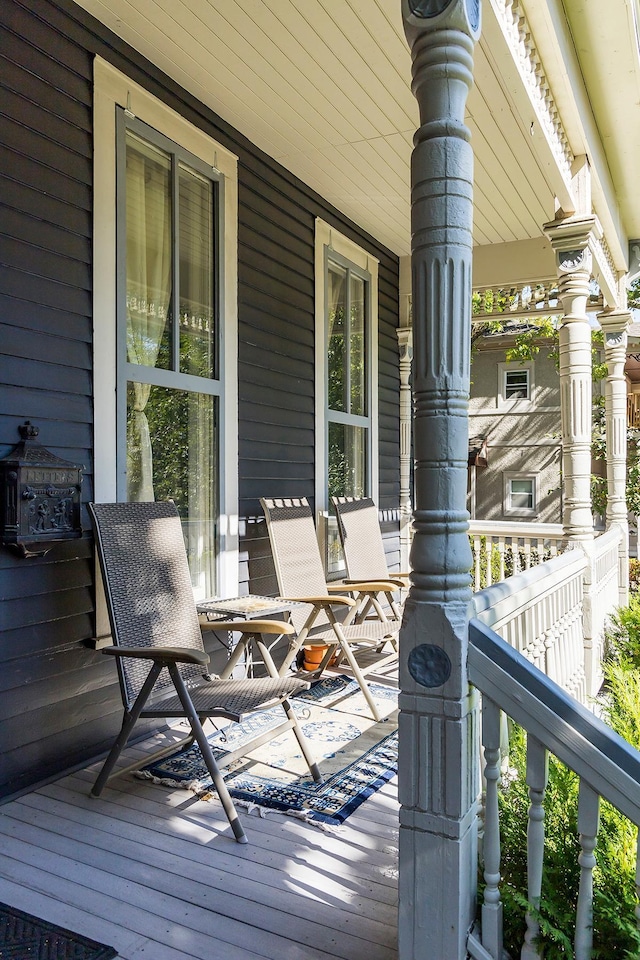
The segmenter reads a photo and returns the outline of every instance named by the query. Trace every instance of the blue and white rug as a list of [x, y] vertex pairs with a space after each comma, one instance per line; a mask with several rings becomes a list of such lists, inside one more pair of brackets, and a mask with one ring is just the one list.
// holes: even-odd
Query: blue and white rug
[[[368, 684], [384, 720], [374, 721], [357, 683], [347, 676], [325, 677], [308, 691], [293, 698], [292, 703], [323, 775], [323, 782], [317, 785], [312, 779], [293, 733], [288, 731], [227, 768], [225, 778], [231, 794], [239, 805], [263, 814], [272, 809], [320, 823], [339, 825], [372, 794], [395, 775], [397, 768], [397, 690], [380, 684]], [[198, 746], [195, 744], [139, 771], [139, 775], [169, 786], [190, 789], [204, 799], [216, 797]], [[220, 758], [264, 730], [282, 721], [283, 713], [280, 708], [256, 714], [240, 724], [233, 724], [209, 737], [215, 756]]]

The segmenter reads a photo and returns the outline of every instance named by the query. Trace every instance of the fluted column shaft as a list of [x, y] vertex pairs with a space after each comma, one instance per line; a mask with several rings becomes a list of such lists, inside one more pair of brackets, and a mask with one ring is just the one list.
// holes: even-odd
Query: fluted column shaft
[[[406, 604], [400, 640], [400, 744], [399, 767], [400, 825], [399, 960], [464, 960], [467, 935], [474, 918], [477, 864], [476, 807], [478, 792], [477, 704], [467, 680], [467, 658], [471, 557], [466, 506], [468, 443], [467, 403], [469, 391], [473, 155], [463, 114], [471, 82], [473, 48], [479, 32], [479, 10], [472, 0], [442, 0], [425, 4], [403, 0], [403, 16], [413, 61], [413, 90], [420, 108], [420, 127], [415, 135], [412, 162], [412, 257], [414, 440], [414, 536], [411, 554], [412, 586]], [[411, 14], [410, 8], [429, 12]]]
[[413, 352], [413, 342], [412, 329], [408, 327], [398, 328], [400, 387], [400, 401], [399, 406], [400, 426], [400, 533], [401, 571], [409, 571], [409, 554], [411, 542], [411, 518], [412, 512], [410, 479], [411, 473], [411, 442], [412, 430], [411, 407], [411, 387], [410, 383]]
[[615, 525], [620, 527], [622, 534], [619, 557], [619, 601], [621, 606], [628, 604], [628, 561], [629, 557], [628, 534], [628, 515], [626, 499], [627, 437], [627, 384], [624, 370], [626, 361], [627, 329], [633, 318], [627, 310], [599, 314], [598, 318], [604, 335], [605, 359], [607, 366], [607, 377], [605, 397], [607, 492], [606, 524], [608, 529]]
[[595, 695], [600, 682], [600, 666], [597, 645], [594, 646], [593, 591], [593, 517], [591, 503], [592, 385], [592, 347], [591, 326], [586, 312], [592, 269], [592, 257], [589, 246], [597, 229], [595, 216], [551, 222], [544, 229], [555, 251], [559, 282], [558, 289], [564, 313], [559, 331], [561, 422], [563, 461], [563, 530], [569, 542], [584, 549], [588, 562], [584, 580], [583, 609], [584, 660], [588, 695]]

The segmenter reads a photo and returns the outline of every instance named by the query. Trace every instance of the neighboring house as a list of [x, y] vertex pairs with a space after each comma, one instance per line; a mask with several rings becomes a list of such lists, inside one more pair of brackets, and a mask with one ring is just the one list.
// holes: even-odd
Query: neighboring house
[[550, 341], [542, 342], [534, 360], [507, 362], [506, 351], [513, 346], [516, 332], [513, 325], [507, 325], [503, 332], [484, 335], [477, 340], [472, 357], [471, 388], [469, 410], [469, 433], [477, 447], [479, 439], [485, 447], [481, 463], [476, 463], [470, 452], [468, 504], [471, 520], [562, 523], [562, 497], [560, 419], [560, 388], [556, 361], [550, 355], [553, 345]]

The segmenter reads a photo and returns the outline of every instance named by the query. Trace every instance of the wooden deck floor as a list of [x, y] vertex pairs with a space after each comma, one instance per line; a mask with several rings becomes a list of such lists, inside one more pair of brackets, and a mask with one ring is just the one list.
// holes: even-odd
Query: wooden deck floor
[[0, 900], [114, 947], [122, 960], [282, 960], [395, 960], [397, 928], [397, 866], [398, 810], [395, 780], [373, 795], [341, 826], [330, 833], [293, 818], [276, 814], [261, 817], [241, 811], [250, 842], [243, 846], [234, 841], [217, 799], [207, 802], [127, 776], [113, 782], [98, 800], [87, 796], [96, 772], [91, 768], [65, 777], [0, 807]]

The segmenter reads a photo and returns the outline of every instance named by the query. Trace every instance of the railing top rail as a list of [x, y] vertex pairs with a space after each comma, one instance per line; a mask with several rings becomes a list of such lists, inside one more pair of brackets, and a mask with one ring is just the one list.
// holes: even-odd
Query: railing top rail
[[597, 557], [620, 543], [622, 536], [622, 529], [616, 525], [612, 527], [607, 531], [594, 539], [594, 552]]
[[572, 549], [551, 559], [481, 590], [472, 595], [477, 617], [488, 625], [495, 625], [507, 615], [514, 616], [518, 610], [539, 599], [545, 592], [557, 589], [559, 585], [582, 572], [587, 566], [587, 558], [582, 550]]
[[470, 520], [469, 525], [469, 533], [474, 534], [501, 536], [499, 535], [539, 538], [545, 537], [555, 539], [562, 539], [564, 535], [563, 524], [537, 523], [527, 522]]
[[640, 824], [640, 753], [585, 707], [571, 697], [478, 619], [470, 622], [468, 666], [470, 682], [492, 700], [514, 720], [534, 736], [549, 750], [590, 785], [599, 795], [605, 798], [636, 824]]

